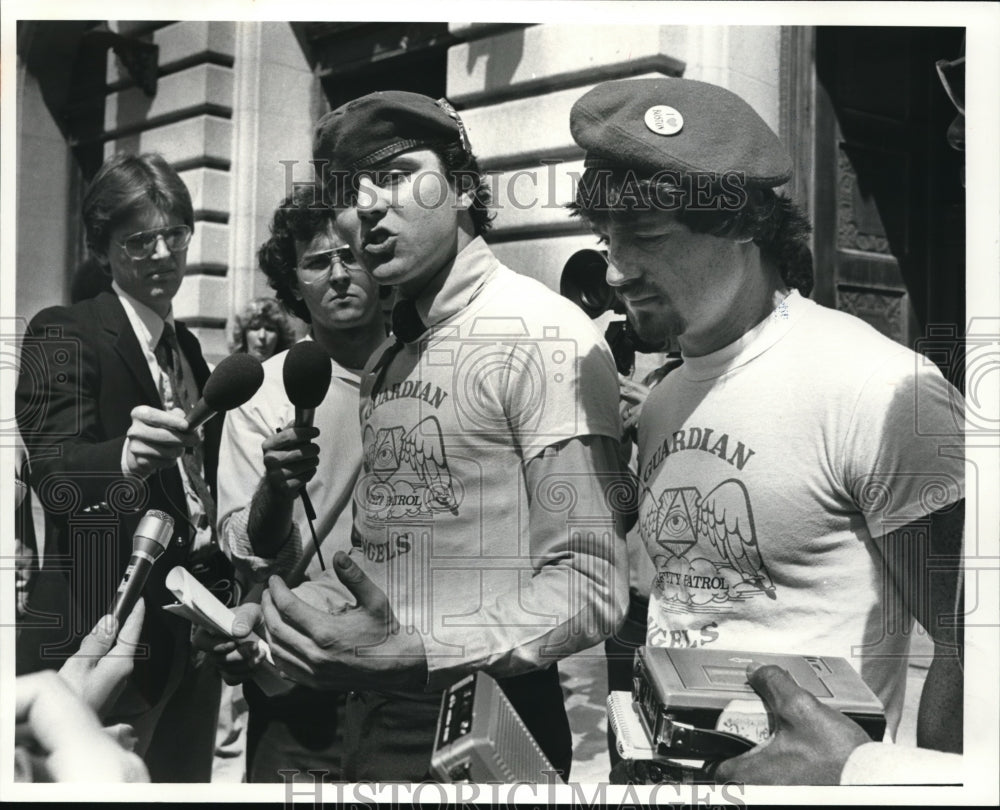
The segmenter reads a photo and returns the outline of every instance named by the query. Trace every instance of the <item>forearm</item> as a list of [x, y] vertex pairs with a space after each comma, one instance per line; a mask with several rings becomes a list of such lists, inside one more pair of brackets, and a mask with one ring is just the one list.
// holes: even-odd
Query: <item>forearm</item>
[[255, 554], [260, 557], [275, 557], [289, 538], [292, 530], [292, 521], [294, 499], [286, 494], [275, 492], [265, 476], [260, 481], [250, 503], [247, 524], [248, 539]]
[[[923, 685], [917, 719], [917, 747], [952, 753], [963, 753], [964, 711], [964, 588], [961, 573], [957, 572], [954, 577], [948, 577], [949, 585], [936, 601], [937, 608], [941, 613], [928, 620], [936, 625], [934, 632], [936, 639], [934, 656]], [[955, 562], [956, 567], [962, 563], [960, 553]], [[949, 604], [954, 605], [950, 611], [945, 608]], [[964, 509], [960, 509], [960, 516], [964, 518]]]
[[[282, 417], [266, 410], [269, 403], [266, 398], [262, 401], [256, 399], [226, 414], [220, 443], [218, 476], [219, 508], [218, 534], [224, 550], [236, 568], [250, 583], [264, 583], [271, 574], [286, 576], [294, 567], [301, 554], [301, 543], [290, 509], [287, 521], [275, 512], [266, 492], [255, 500], [255, 495], [266, 483], [266, 472], [261, 445], [271, 434], [271, 424], [280, 423]], [[260, 552], [251, 541], [249, 525], [253, 511], [254, 530]], [[269, 527], [268, 523], [278, 523], [276, 530]]]
[[[537, 668], [594, 645], [611, 635], [623, 620], [628, 602], [628, 563], [622, 521], [613, 507], [623, 490], [615, 438], [583, 436], [531, 460], [525, 469], [529, 500], [530, 580], [524, 571], [481, 571], [483, 602], [473, 614], [462, 617], [460, 627], [436, 615], [429, 633], [422, 634], [428, 657], [428, 683], [432, 688], [476, 668], [497, 676], [514, 675]], [[574, 495], [556, 509], [546, 493], [556, 481], [573, 488]], [[569, 518], [587, 515], [585, 526]], [[435, 606], [439, 612], [449, 610], [443, 601]]]
[[[473, 620], [476, 626], [466, 645], [466, 660], [451, 666], [447, 659], [438, 661], [434, 655], [429, 656], [428, 671], [431, 685], [449, 680], [455, 674], [481, 669], [496, 677], [506, 677], [545, 667], [575, 653], [591, 648], [613, 634], [624, 618], [626, 606], [620, 595], [627, 594], [627, 568], [613, 562], [605, 549], [579, 549], [558, 566], [553, 566], [532, 578], [528, 586], [509, 592], [481, 610]], [[523, 620], [524, 614], [533, 614], [537, 623]], [[474, 650], [482, 644], [481, 655]]]
[[938, 649], [927, 673], [920, 699], [917, 722], [917, 747], [953, 753], [963, 753], [963, 720], [964, 688], [962, 667], [952, 648], [950, 656], [947, 650]]
[[[963, 633], [964, 601], [961, 572], [964, 517], [964, 500], [929, 515], [922, 523], [887, 535], [883, 540], [888, 565], [910, 611], [934, 640], [935, 652], [925, 681], [918, 712], [917, 739], [919, 746], [950, 752], [961, 752], [963, 729]], [[926, 542], [915, 544], [908, 538], [927, 536]]]

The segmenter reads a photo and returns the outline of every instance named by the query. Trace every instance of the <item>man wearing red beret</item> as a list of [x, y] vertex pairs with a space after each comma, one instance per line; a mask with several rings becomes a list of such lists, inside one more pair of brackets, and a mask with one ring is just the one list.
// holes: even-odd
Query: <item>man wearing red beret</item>
[[571, 131], [587, 156], [574, 207], [609, 248], [608, 282], [621, 296], [642, 339], [657, 345], [669, 334], [678, 338], [685, 363], [654, 389], [643, 409], [639, 430], [639, 526], [656, 570], [648, 617], [647, 644], [845, 657], [884, 703], [890, 736], [899, 724], [910, 634], [914, 617], [933, 636], [936, 647], [919, 709], [919, 744], [953, 751], [961, 746], [962, 691], [958, 568], [929, 562], [960, 557], [964, 507], [961, 398], [930, 362], [883, 336], [857, 318], [818, 305], [805, 297], [812, 285], [807, 223], [789, 200], [774, 191], [791, 177], [791, 161], [773, 132], [745, 101], [719, 86], [677, 78], [607, 81], [583, 95], [571, 110]]

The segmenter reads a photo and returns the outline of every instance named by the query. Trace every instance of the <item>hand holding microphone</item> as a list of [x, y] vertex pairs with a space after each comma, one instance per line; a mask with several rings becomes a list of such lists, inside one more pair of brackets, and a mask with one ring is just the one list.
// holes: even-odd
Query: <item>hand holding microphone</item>
[[227, 357], [218, 365], [207, 380], [201, 397], [186, 417], [179, 408], [168, 411], [146, 405], [138, 406], [131, 411], [132, 423], [126, 435], [125, 463], [129, 472], [144, 478], [159, 470], [172, 466], [188, 448], [196, 445], [200, 440], [196, 430], [215, 414], [237, 407], [247, 401], [261, 386], [264, 376], [260, 361], [246, 354], [235, 354]]
[[319, 434], [319, 430], [311, 426], [297, 426], [293, 423], [268, 437], [262, 444], [263, 458], [266, 482], [273, 493], [289, 501], [295, 500], [304, 490], [305, 486], [314, 476], [317, 470], [319, 448], [313, 441]]
[[[315, 549], [322, 569], [326, 570], [313, 524], [316, 514], [305, 487], [306, 482], [314, 476], [318, 463], [318, 446], [310, 442], [320, 433], [313, 425], [314, 413], [328, 392], [332, 376], [331, 361], [326, 352], [313, 341], [303, 341], [294, 345], [287, 354], [283, 367], [283, 380], [286, 394], [295, 408], [295, 419], [293, 431], [296, 442], [308, 441], [306, 447], [301, 447], [302, 456], [298, 463], [304, 473], [297, 476], [297, 489], [308, 519]], [[267, 449], [265, 441], [265, 465], [268, 464]]]
[[169, 411], [147, 405], [140, 405], [131, 410], [132, 425], [127, 429], [124, 461], [127, 472], [145, 479], [160, 470], [172, 467], [188, 447], [194, 447], [200, 440], [197, 431], [190, 429], [182, 411], [178, 407]]
[[331, 368], [329, 356], [312, 341], [304, 341], [294, 345], [289, 351], [283, 364], [283, 378], [286, 394], [295, 406], [295, 421], [269, 437], [262, 444], [267, 481], [273, 492], [290, 500], [298, 497], [317, 470], [319, 448], [313, 441], [319, 434], [319, 430], [312, 426], [314, 410], [327, 393], [331, 378]]

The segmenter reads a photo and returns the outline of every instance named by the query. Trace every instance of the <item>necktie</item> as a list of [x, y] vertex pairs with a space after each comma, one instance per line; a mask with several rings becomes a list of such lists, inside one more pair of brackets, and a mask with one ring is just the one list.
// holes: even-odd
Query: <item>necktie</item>
[[[161, 336], [154, 353], [167, 382], [168, 390], [163, 391], [165, 406], [170, 400], [175, 407], [179, 407], [188, 415], [194, 405], [185, 382], [179, 346], [173, 325], [165, 321]], [[190, 486], [202, 504], [209, 526], [214, 531], [216, 516], [216, 505], [203, 476], [204, 462], [203, 446], [199, 443], [184, 453], [181, 458]]]
[[392, 333], [396, 340], [394, 344], [386, 350], [373, 370], [377, 376], [370, 395], [375, 396], [381, 388], [386, 373], [393, 360], [406, 344], [416, 341], [428, 329], [420, 317], [413, 300], [403, 299], [395, 304], [391, 313]]

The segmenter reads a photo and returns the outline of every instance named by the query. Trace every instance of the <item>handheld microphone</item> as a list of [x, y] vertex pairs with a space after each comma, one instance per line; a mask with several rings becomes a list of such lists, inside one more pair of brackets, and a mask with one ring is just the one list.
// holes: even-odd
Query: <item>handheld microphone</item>
[[206, 382], [202, 395], [187, 417], [190, 428], [195, 429], [201, 426], [217, 413], [227, 411], [242, 405], [261, 387], [264, 379], [264, 372], [260, 361], [246, 353], [237, 353], [225, 357], [213, 371]]
[[[295, 427], [312, 426], [316, 408], [326, 396], [332, 379], [331, 361], [326, 352], [312, 340], [295, 343], [287, 353], [283, 366], [283, 381], [286, 394], [295, 408]], [[307, 518], [321, 569], [326, 570], [313, 524], [317, 514], [304, 487], [299, 492]]]
[[109, 611], [116, 621], [116, 627], [120, 627], [136, 604], [155, 561], [165, 550], [173, 533], [174, 523], [172, 516], [158, 510], [148, 510], [141, 519], [133, 537], [133, 551], [111, 607]]
[[286, 356], [283, 367], [283, 379], [285, 391], [290, 401], [295, 407], [295, 426], [312, 426], [315, 408], [322, 402], [328, 391], [332, 376], [331, 361], [326, 352], [313, 341], [309, 340], [294, 344]]

